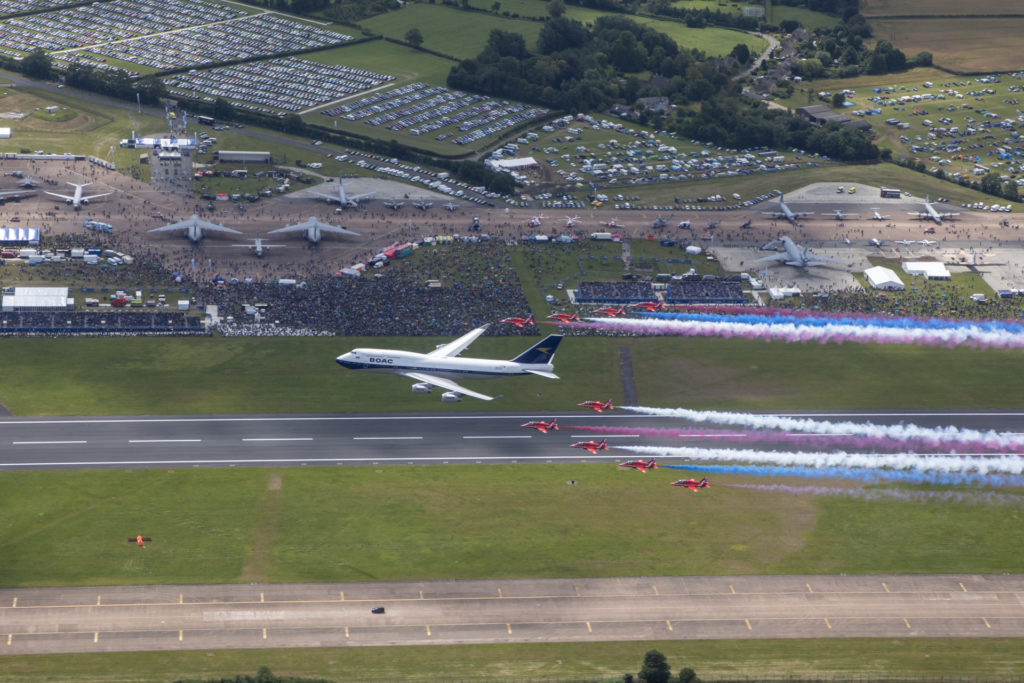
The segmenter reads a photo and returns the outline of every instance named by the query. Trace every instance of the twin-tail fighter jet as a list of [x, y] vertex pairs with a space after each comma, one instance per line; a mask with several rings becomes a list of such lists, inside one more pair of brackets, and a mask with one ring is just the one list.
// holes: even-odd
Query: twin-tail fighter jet
[[619, 464], [619, 467], [630, 468], [637, 470], [644, 473], [651, 469], [657, 469], [657, 465], [655, 460], [653, 458], [647, 461], [641, 460], [626, 461]]
[[553, 370], [553, 357], [563, 335], [550, 335], [511, 360], [474, 359], [458, 357], [467, 347], [487, 330], [489, 325], [475, 329], [447, 344], [440, 345], [428, 353], [389, 349], [357, 348], [336, 358], [337, 363], [349, 369], [402, 375], [416, 381], [412, 388], [413, 393], [431, 393], [433, 387], [445, 389], [441, 399], [446, 402], [461, 401], [463, 395], [489, 401], [495, 398], [463, 387], [452, 380], [459, 378], [490, 378], [529, 375], [536, 375], [551, 379], [558, 379]]

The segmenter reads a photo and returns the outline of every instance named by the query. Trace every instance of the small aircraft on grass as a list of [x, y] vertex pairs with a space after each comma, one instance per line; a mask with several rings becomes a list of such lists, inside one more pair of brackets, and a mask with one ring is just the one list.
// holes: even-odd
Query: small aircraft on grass
[[545, 434], [550, 430], [557, 431], [559, 428], [556, 419], [552, 419], [549, 423], [542, 420], [532, 421], [521, 425], [521, 427], [535, 429]]
[[653, 458], [647, 461], [641, 460], [636, 460], [619, 463], [619, 467], [631, 468], [639, 471], [645, 473], [650, 469], [657, 469], [657, 465], [655, 460]]
[[697, 489], [711, 487], [706, 477], [698, 481], [694, 479], [680, 480], [672, 483], [673, 486], [677, 486], [689, 488], [693, 492], [697, 492]]
[[584, 407], [591, 408], [599, 413], [605, 410], [615, 410], [611, 400], [603, 402], [594, 400], [589, 400], [578, 404], [579, 407]]
[[573, 448], [579, 448], [584, 449], [595, 455], [598, 450], [609, 450], [605, 439], [598, 442], [591, 440], [590, 441], [578, 442], [570, 445]]

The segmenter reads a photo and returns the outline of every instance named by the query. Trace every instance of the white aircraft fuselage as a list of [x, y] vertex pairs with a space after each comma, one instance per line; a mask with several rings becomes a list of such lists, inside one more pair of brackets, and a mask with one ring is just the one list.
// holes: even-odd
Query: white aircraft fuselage
[[532, 374], [534, 371], [553, 372], [553, 363], [527, 364], [501, 360], [448, 357], [432, 357], [420, 353], [390, 349], [358, 348], [336, 358], [336, 362], [349, 369], [396, 374], [402, 374], [408, 372], [427, 372], [452, 379], [463, 379], [470, 378], [479, 379]]

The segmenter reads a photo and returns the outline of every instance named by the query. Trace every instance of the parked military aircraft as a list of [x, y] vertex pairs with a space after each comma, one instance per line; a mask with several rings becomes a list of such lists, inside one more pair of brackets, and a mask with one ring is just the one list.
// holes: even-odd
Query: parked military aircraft
[[814, 214], [814, 212], [793, 212], [784, 201], [784, 196], [780, 194], [779, 201], [779, 211], [767, 211], [762, 213], [777, 219], [782, 218], [794, 224], [800, 218]]
[[338, 180], [338, 193], [334, 195], [320, 193], [316, 193], [317, 197], [322, 199], [330, 204], [339, 204], [341, 208], [349, 208], [358, 209], [360, 200], [371, 196], [375, 193], [366, 193], [358, 195], [348, 195], [344, 189], [343, 178], [340, 174]]
[[149, 230], [148, 233], [183, 231], [191, 242], [196, 243], [202, 240], [206, 232], [218, 232], [239, 235], [244, 234], [239, 231], [229, 228], [200, 219], [197, 215], [194, 214], [188, 219], [171, 224], [162, 227]]
[[789, 236], [784, 236], [777, 240], [773, 240], [764, 246], [780, 244], [784, 251], [774, 255], [757, 259], [753, 262], [780, 262], [786, 265], [802, 268], [812, 266], [820, 266], [825, 265], [829, 262], [842, 262], [838, 259], [816, 255], [807, 247], [795, 244]]
[[927, 196], [924, 202], [924, 211], [914, 212], [908, 212], [909, 215], [915, 216], [919, 219], [927, 219], [931, 220], [937, 224], [941, 224], [943, 219], [956, 217], [960, 214], [956, 212], [941, 212], [937, 210]]
[[282, 228], [276, 229], [268, 232], [268, 234], [295, 233], [302, 233], [307, 241], [313, 244], [317, 244], [322, 240], [324, 233], [355, 236], [360, 236], [360, 234], [344, 228], [325, 223], [312, 216], [310, 218], [299, 223], [288, 225]]
[[91, 185], [91, 183], [78, 184], [69, 182], [68, 184], [76, 188], [72, 196], [46, 191], [45, 193], [65, 200], [66, 204], [72, 206], [75, 210], [79, 210], [83, 205], [87, 205], [90, 200], [113, 194], [113, 192], [84, 196], [81, 190], [86, 186]]

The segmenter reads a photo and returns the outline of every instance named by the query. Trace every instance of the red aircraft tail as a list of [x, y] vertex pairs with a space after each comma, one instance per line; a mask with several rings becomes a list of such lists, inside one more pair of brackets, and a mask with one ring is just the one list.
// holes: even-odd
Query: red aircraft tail
[[657, 465], [655, 459], [652, 458], [651, 460], [646, 463], [645, 467], [648, 469], [657, 469]]

